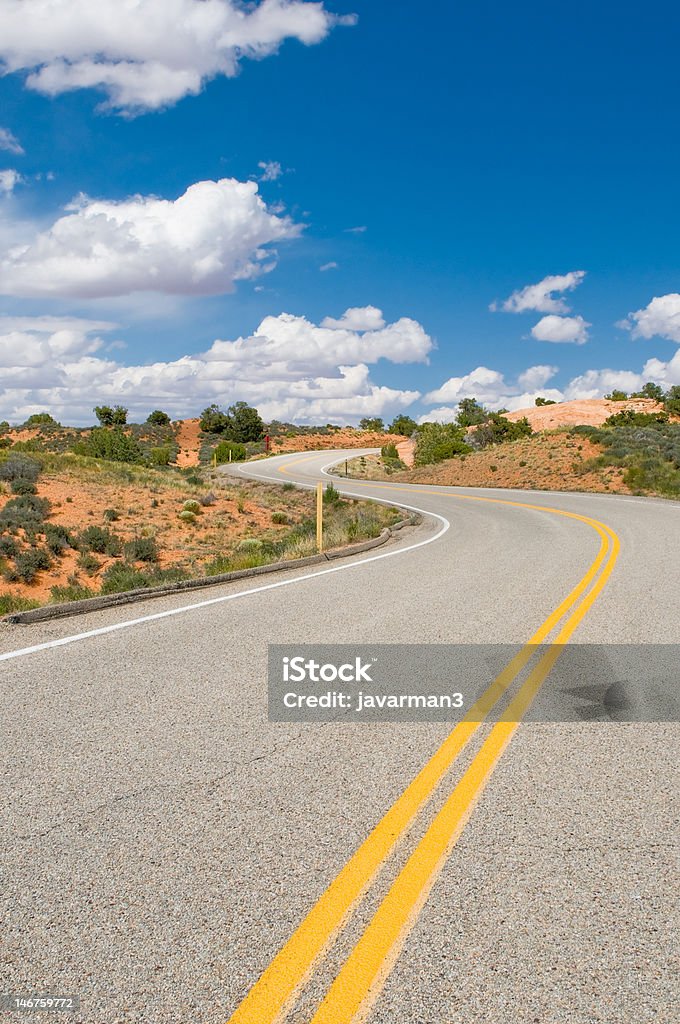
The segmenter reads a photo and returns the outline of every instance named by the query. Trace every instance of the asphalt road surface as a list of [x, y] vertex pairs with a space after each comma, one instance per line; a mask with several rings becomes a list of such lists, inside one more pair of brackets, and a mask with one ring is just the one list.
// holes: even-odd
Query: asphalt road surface
[[[521, 701], [528, 687], [548, 689], [560, 645], [680, 644], [680, 504], [618, 496], [482, 490], [336, 481], [340, 489], [421, 510], [424, 521], [366, 555], [45, 624], [0, 628], [3, 769], [1, 993], [80, 997], [80, 1010], [62, 1018], [91, 1024], [197, 1022], [341, 1024], [363, 1020], [376, 1024], [620, 1024], [669, 1024], [677, 1019], [678, 729], [676, 721], [630, 722], [607, 719], [536, 723], [269, 723], [265, 666], [268, 643], [509, 644], [516, 655], [496, 688]], [[312, 485], [342, 452], [277, 457], [241, 468], [249, 474]], [[43, 1022], [46, 1015], [24, 1011], [1, 1018]]]

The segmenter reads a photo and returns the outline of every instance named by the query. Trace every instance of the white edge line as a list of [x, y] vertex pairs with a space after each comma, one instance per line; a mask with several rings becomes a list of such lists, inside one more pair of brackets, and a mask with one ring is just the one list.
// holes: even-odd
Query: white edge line
[[[372, 499], [384, 504], [391, 504], [424, 514], [440, 521], [444, 526], [433, 536], [397, 550], [383, 553], [296, 577], [292, 579], [283, 580], [165, 611], [144, 616], [20, 649], [0, 654], [0, 662], [7, 661], [42, 651], [64, 646], [90, 638], [104, 635], [125, 629], [255, 594], [276, 589], [333, 573], [357, 568], [376, 561], [403, 554], [427, 545], [441, 538], [450, 529], [450, 522], [446, 517], [419, 507], [398, 502], [389, 502], [379, 499]], [[365, 495], [342, 492], [359, 497], [367, 497]], [[277, 477], [264, 478], [281, 482]]]

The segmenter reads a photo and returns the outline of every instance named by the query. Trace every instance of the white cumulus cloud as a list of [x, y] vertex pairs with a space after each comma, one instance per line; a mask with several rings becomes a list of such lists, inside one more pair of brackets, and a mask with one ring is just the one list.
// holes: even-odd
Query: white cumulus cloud
[[15, 169], [8, 169], [4, 170], [0, 170], [0, 193], [9, 194], [13, 191], [16, 185], [20, 183], [22, 179], [20, 174]]
[[27, 87], [52, 96], [71, 90], [93, 87], [105, 91], [109, 108], [130, 112], [158, 109], [200, 92], [204, 84], [217, 76], [235, 77], [243, 58], [259, 59], [275, 53], [286, 39], [296, 39], [307, 46], [321, 42], [336, 24], [355, 24], [354, 16], [339, 17], [327, 11], [323, 3], [300, 0], [263, 0], [259, 3], [245, 3], [237, 0], [45, 0], [0, 0], [0, 59], [6, 72], [25, 72]]
[[537, 312], [559, 314], [569, 312], [569, 308], [561, 293], [574, 290], [584, 279], [586, 271], [574, 271], [563, 275], [549, 275], [536, 284], [526, 286], [513, 292], [508, 299], [501, 303], [493, 302], [489, 308], [493, 311], [499, 311], [517, 313], [533, 311]]
[[24, 149], [16, 137], [7, 129], [0, 127], [0, 148], [15, 155], [24, 155]]
[[592, 325], [580, 316], [561, 316], [554, 314], [547, 314], [531, 330], [531, 335], [535, 340], [556, 343], [572, 343], [580, 345], [585, 343], [588, 339], [588, 328]]
[[226, 179], [197, 182], [175, 201], [139, 195], [120, 201], [97, 200], [80, 195], [48, 230], [39, 233], [28, 243], [11, 247], [0, 260], [0, 294], [39, 297], [59, 296], [110, 297], [145, 291], [179, 295], [207, 295], [234, 291], [235, 281], [254, 278], [275, 266], [276, 256], [265, 247], [270, 243], [299, 236], [301, 228], [286, 217], [278, 217], [270, 212], [258, 194], [257, 183]]
[[276, 161], [260, 161], [257, 166], [261, 171], [260, 180], [264, 182], [274, 181], [281, 177], [283, 173], [282, 165]]
[[671, 293], [658, 297], [654, 297], [646, 307], [635, 312], [629, 314], [627, 320], [621, 325], [631, 330], [634, 337], [649, 339], [654, 336], [658, 336], [680, 343], [680, 293]]
[[386, 325], [381, 310], [373, 306], [365, 307], [351, 307], [339, 318], [325, 317], [321, 323], [321, 327], [336, 330], [347, 329], [351, 331], [362, 331], [379, 330]]
[[[417, 390], [387, 387], [373, 381], [368, 366], [383, 358], [397, 363], [424, 362], [433, 344], [421, 325], [406, 317], [376, 329], [321, 327], [302, 317], [285, 314], [265, 318], [252, 335], [232, 341], [218, 340], [205, 352], [147, 365], [127, 365], [109, 357], [116, 343], [108, 344], [101, 337], [115, 330], [115, 324], [55, 317], [0, 318], [0, 417], [17, 423], [35, 411], [48, 410], [67, 423], [90, 423], [94, 404], [124, 402], [134, 418], [144, 417], [153, 407], [165, 408], [174, 417], [194, 415], [212, 401], [227, 404], [241, 399], [257, 406], [264, 418], [313, 423], [356, 421], [364, 415], [389, 415], [409, 406], [421, 396]], [[371, 322], [383, 322], [379, 309]], [[358, 307], [346, 314], [358, 314]]]

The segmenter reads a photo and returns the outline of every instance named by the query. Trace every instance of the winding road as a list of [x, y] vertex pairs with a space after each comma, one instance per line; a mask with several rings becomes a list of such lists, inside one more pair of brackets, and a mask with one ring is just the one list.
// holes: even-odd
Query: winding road
[[[666, 1024], [677, 1009], [678, 726], [674, 721], [518, 722], [532, 695], [546, 685], [563, 645], [680, 645], [680, 503], [619, 496], [449, 488], [333, 479], [340, 490], [419, 510], [424, 521], [364, 555], [44, 624], [0, 628], [3, 769], [2, 894], [4, 917], [1, 992], [81, 995], [81, 1010], [66, 1019], [96, 1024], [123, 1022], [233, 1024], [525, 1024]], [[508, 644], [512, 658], [481, 699], [482, 714], [461, 723], [270, 723], [267, 718], [267, 644], [377, 643]], [[346, 452], [275, 457], [230, 471], [312, 487]], [[481, 720], [499, 696], [516, 701], [516, 715], [495, 724]]]

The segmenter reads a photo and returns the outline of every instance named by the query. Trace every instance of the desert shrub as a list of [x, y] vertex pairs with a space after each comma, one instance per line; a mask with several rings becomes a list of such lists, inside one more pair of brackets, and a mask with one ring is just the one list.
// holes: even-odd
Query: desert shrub
[[34, 495], [22, 495], [9, 500], [0, 512], [0, 530], [14, 530], [23, 528], [28, 531], [35, 530], [41, 527], [50, 508], [49, 500], [39, 498]]
[[19, 547], [15, 539], [9, 535], [3, 535], [0, 539], [0, 558], [15, 558], [19, 551]]
[[423, 424], [418, 428], [414, 461], [416, 465], [425, 465], [438, 462], [472, 450], [465, 441], [465, 433], [462, 427], [449, 423], [445, 424], [432, 422]]
[[61, 555], [66, 548], [75, 546], [75, 541], [67, 528], [60, 524], [54, 524], [48, 523], [44, 529], [46, 546], [51, 553], [57, 556]]
[[34, 494], [38, 491], [34, 482], [22, 477], [12, 480], [11, 487], [12, 492], [16, 495], [23, 495]]
[[77, 566], [91, 576], [97, 573], [100, 567], [100, 561], [90, 552], [82, 550], [79, 554], [76, 562]]
[[76, 443], [73, 447], [74, 452], [94, 458], [117, 462], [140, 464], [145, 461], [143, 451], [138, 442], [127, 434], [119, 427], [108, 428], [104, 427], [97, 427], [92, 429], [88, 438], [84, 441]]
[[47, 551], [41, 548], [30, 548], [19, 553], [16, 557], [14, 563], [14, 570], [12, 574], [12, 579], [21, 581], [26, 584], [32, 583], [39, 572], [50, 568], [51, 564], [51, 560]]
[[283, 512], [274, 512], [272, 515], [272, 523], [278, 525], [284, 525], [288, 523], [288, 516]]
[[285, 491], [292, 491], [296, 489], [294, 483], [290, 482], [287, 482], [283, 484], [282, 490]]
[[82, 584], [73, 582], [63, 586], [53, 586], [50, 591], [52, 603], [60, 603], [83, 600], [93, 597], [95, 592], [90, 588]]
[[103, 516], [105, 520], [109, 522], [113, 522], [120, 519], [120, 513], [116, 509], [112, 508], [108, 508], [104, 510]]
[[187, 578], [186, 570], [179, 566], [162, 569], [144, 570], [124, 562], [117, 562], [108, 567], [102, 578], [101, 594], [121, 593], [132, 590], [152, 587], [174, 582]]
[[170, 463], [172, 455], [172, 449], [168, 446], [150, 448], [149, 460], [152, 465], [157, 466], [168, 466]]
[[213, 506], [217, 501], [217, 496], [211, 491], [210, 491], [203, 495], [199, 498], [200, 504], [205, 507]]
[[0, 449], [3, 449], [11, 447], [12, 443], [10, 438], [4, 436], [0, 436]]
[[120, 405], [114, 407], [104, 406], [95, 407], [93, 410], [102, 427], [117, 426], [124, 426], [127, 422], [128, 410]]
[[182, 510], [179, 514], [179, 519], [183, 522], [189, 524], [193, 524], [198, 520], [194, 512], [187, 510]]
[[198, 476], [195, 472], [191, 471], [186, 477], [187, 483], [193, 486], [200, 486], [203, 482], [200, 476]]
[[127, 542], [124, 547], [125, 555], [129, 561], [154, 562], [158, 561], [159, 554], [155, 538], [151, 537], [143, 537], [139, 536]]
[[323, 500], [325, 504], [333, 505], [341, 501], [341, 496], [339, 492], [332, 482], [329, 481], [323, 494]]
[[394, 443], [389, 443], [381, 447], [381, 455], [383, 459], [390, 459], [395, 460], [399, 458], [398, 451]]
[[213, 451], [217, 464], [224, 464], [230, 461], [243, 461], [246, 457], [246, 449], [244, 445], [235, 441], [221, 441]]
[[25, 598], [19, 595], [6, 593], [0, 595], [0, 616], [6, 615], [11, 613], [30, 610], [39, 606], [40, 603], [36, 600]]
[[81, 548], [100, 554], [104, 554], [110, 556], [116, 556], [120, 554], [122, 549], [122, 544], [120, 538], [108, 529], [104, 527], [93, 525], [88, 527], [79, 535], [78, 543]]
[[533, 430], [525, 417], [515, 422], [509, 420], [499, 413], [489, 413], [486, 421], [477, 427], [469, 436], [469, 441], [474, 447], [483, 449], [493, 445], [514, 441], [532, 434]]
[[557, 403], [553, 400], [547, 399], [541, 396], [537, 396], [535, 400], [535, 407], [542, 407], [549, 406]]
[[624, 469], [623, 480], [630, 488], [641, 493], [650, 492], [669, 497], [680, 497], [680, 424], [656, 422], [645, 426], [604, 426], [600, 428], [583, 426], [573, 428], [572, 434], [585, 436], [603, 448], [602, 453], [594, 459], [584, 462], [581, 472], [606, 466], [616, 466]]
[[187, 511], [197, 515], [201, 513], [202, 507], [200, 501], [194, 499], [190, 499], [183, 503], [183, 511]]
[[35, 484], [40, 474], [41, 468], [40, 462], [25, 456], [12, 454], [0, 464], [0, 480], [12, 482], [19, 480], [26, 480]]
[[236, 551], [252, 553], [261, 551], [263, 547], [263, 543], [261, 540], [254, 538], [245, 538], [238, 543]]
[[611, 393], [604, 395], [605, 400], [616, 401], [624, 401], [628, 399], [628, 395], [625, 391], [614, 389]]
[[632, 409], [628, 409], [612, 415], [606, 419], [604, 425], [605, 427], [628, 426], [649, 426], [656, 423], [664, 423], [668, 421], [668, 413], [664, 411], [655, 413], [638, 412]]

